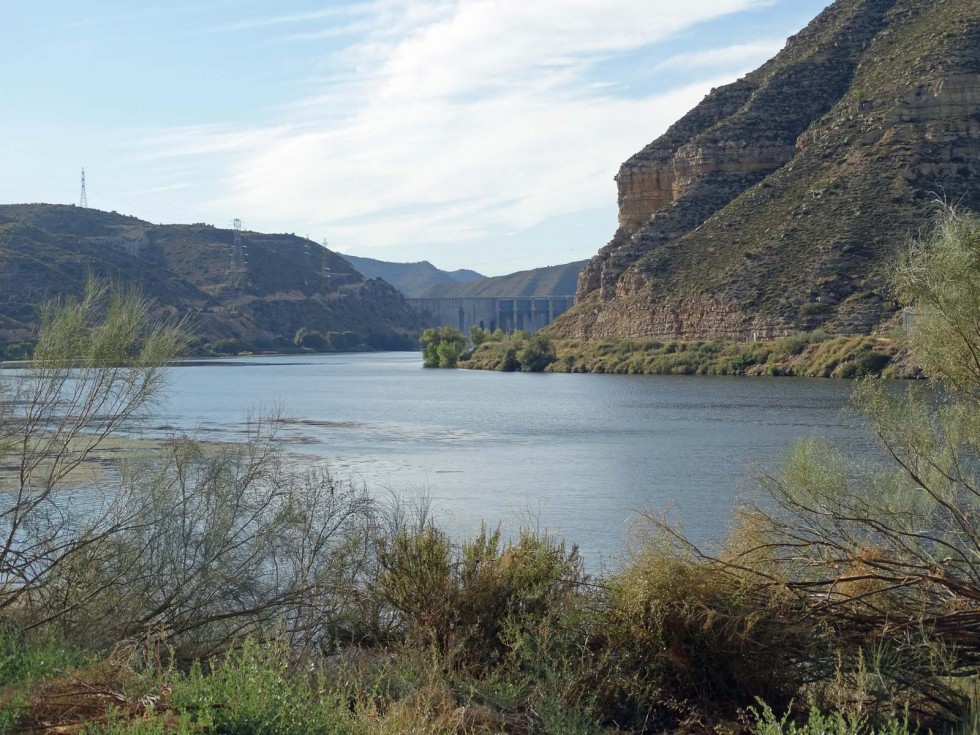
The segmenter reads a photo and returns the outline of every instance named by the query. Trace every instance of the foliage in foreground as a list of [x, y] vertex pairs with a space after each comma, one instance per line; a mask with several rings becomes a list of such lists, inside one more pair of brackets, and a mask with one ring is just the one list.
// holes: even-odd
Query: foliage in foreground
[[[696, 548], [668, 523], [650, 515], [622, 569], [595, 580], [585, 576], [575, 550], [533, 532], [506, 539], [487, 529], [471, 540], [455, 541], [424, 518], [407, 517], [317, 470], [297, 471], [284, 459], [274, 436], [258, 428], [238, 447], [214, 447], [179, 436], [156, 454], [129, 458], [98, 513], [66, 519], [52, 502], [47, 513], [31, 515], [67, 477], [63, 456], [79, 466], [93, 445], [87, 435], [66, 446], [50, 428], [65, 403], [58, 368], [78, 369], [71, 324], [62, 329], [36, 370], [6, 386], [11, 395], [54, 396], [43, 425], [8, 417], [6, 451], [31, 470], [11, 485], [14, 513], [6, 515], [9, 558], [35, 561], [5, 567], [0, 648], [0, 726], [9, 731], [117, 733], [485, 733], [720, 732], [769, 734], [896, 735], [927, 731], [966, 735], [980, 723], [980, 439], [980, 224], [950, 213], [933, 239], [916, 247], [898, 274], [898, 292], [920, 310], [913, 355], [941, 389], [939, 395], [913, 390], [897, 397], [874, 381], [862, 383], [856, 399], [882, 451], [858, 463], [844, 451], [811, 440], [801, 444], [782, 474], [765, 482], [766, 497], [743, 511], [726, 543], [712, 553]], [[137, 387], [156, 363], [125, 363], [135, 349], [124, 329], [103, 375]], [[75, 413], [98, 426], [102, 413]]]

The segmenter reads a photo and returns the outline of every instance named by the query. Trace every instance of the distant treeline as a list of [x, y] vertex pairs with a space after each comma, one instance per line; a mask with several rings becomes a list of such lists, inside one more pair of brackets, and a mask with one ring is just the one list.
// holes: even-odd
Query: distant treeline
[[[361, 333], [354, 331], [329, 331], [325, 333], [305, 328], [298, 330], [292, 341], [284, 337], [276, 339], [247, 339], [231, 337], [210, 341], [198, 339], [190, 341], [187, 354], [198, 356], [222, 356], [255, 353], [293, 353], [300, 352], [315, 353], [387, 351], [400, 351], [415, 350], [418, 345], [417, 335], [391, 332], [377, 332]], [[35, 345], [34, 340], [12, 341], [0, 339], [0, 361], [28, 360], [33, 356]]]

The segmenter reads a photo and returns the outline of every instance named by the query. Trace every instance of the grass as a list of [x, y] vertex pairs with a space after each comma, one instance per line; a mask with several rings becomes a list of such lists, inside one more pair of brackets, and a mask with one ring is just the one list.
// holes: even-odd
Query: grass
[[[637, 340], [611, 338], [595, 341], [568, 339], [552, 339], [557, 357], [546, 369], [551, 372], [680, 375], [746, 375], [857, 378], [871, 375], [895, 378], [918, 377], [918, 371], [910, 365], [901, 339], [882, 336], [829, 336], [818, 331], [765, 342], [704, 341], [700, 342]], [[482, 343], [459, 366], [473, 369], [504, 370], [523, 345], [522, 337]]]

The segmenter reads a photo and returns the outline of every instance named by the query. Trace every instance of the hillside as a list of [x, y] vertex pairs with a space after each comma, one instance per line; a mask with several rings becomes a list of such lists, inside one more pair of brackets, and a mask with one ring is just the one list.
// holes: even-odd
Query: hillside
[[441, 285], [452, 285], [482, 280], [486, 277], [472, 270], [461, 269], [454, 271], [444, 271], [437, 268], [427, 261], [412, 263], [396, 263], [348, 255], [340, 255], [345, 259], [360, 273], [369, 278], [380, 278], [393, 286], [408, 298], [423, 296], [429, 289]]
[[421, 296], [429, 298], [530, 297], [566, 296], [575, 294], [579, 274], [588, 261], [578, 262], [523, 271], [503, 276], [487, 278], [469, 283], [435, 285]]
[[63, 205], [0, 205], [0, 338], [11, 340], [29, 338], [36, 324], [39, 304], [49, 299], [81, 294], [86, 277], [90, 275], [138, 284], [163, 312], [189, 317], [194, 331], [203, 340], [236, 339], [255, 348], [272, 349], [290, 341], [301, 327], [322, 332], [355, 331], [376, 347], [401, 345], [417, 331], [417, 317], [394, 287], [377, 280], [366, 280], [337, 254], [295, 235], [242, 232], [244, 263], [233, 264], [234, 231], [206, 225], [154, 225], [129, 216]]
[[658, 139], [624, 163], [617, 177], [621, 225], [613, 238], [585, 268], [578, 285], [579, 304], [556, 324], [556, 333], [582, 338], [609, 336], [665, 338], [766, 338], [819, 327], [838, 333], [868, 333], [892, 317], [896, 308], [888, 289], [889, 272], [906, 243], [930, 218], [938, 195], [972, 210], [980, 207], [980, 4], [975, 0], [838, 0], [788, 43], [776, 57], [739, 81], [716, 90]]

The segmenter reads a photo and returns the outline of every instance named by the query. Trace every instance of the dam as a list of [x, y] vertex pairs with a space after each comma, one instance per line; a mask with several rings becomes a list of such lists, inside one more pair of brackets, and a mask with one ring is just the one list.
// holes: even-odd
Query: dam
[[473, 325], [492, 331], [498, 328], [508, 333], [518, 331], [534, 332], [546, 326], [572, 306], [575, 300], [575, 296], [551, 296], [547, 297], [494, 297], [472, 298], [407, 298], [407, 302], [421, 314], [424, 327], [451, 326], [466, 334]]

